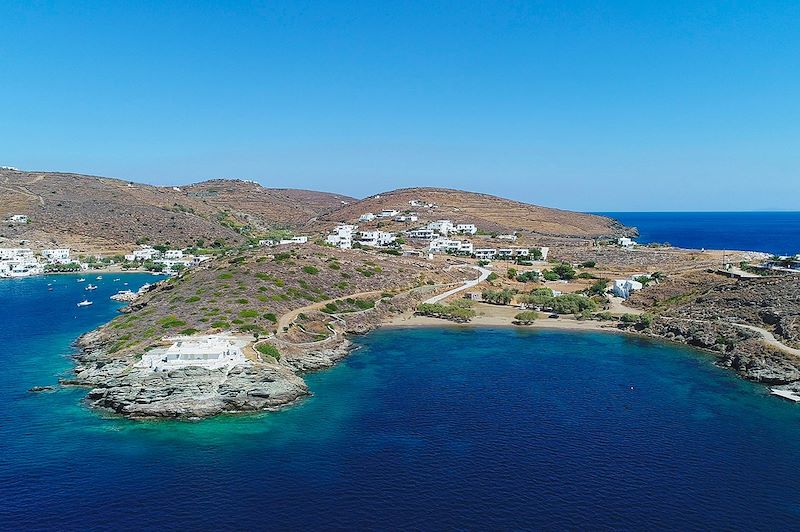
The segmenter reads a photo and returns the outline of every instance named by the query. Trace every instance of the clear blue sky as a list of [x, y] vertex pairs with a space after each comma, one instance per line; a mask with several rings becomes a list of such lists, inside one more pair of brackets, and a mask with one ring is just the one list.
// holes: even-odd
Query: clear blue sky
[[719, 1], [621, 2], [386, 2], [373, 0], [362, 2], [0, 2], [0, 163], [27, 169], [76, 171], [161, 184], [177, 184], [217, 177], [253, 178], [268, 186], [320, 189], [361, 196], [404, 186], [443, 186], [490, 192], [535, 203], [579, 210], [800, 210], [800, 2]]

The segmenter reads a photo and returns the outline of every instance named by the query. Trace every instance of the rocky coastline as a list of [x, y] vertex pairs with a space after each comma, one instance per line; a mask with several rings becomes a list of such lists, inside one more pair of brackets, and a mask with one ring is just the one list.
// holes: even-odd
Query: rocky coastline
[[136, 358], [116, 356], [110, 352], [110, 344], [103, 327], [82, 335], [76, 342], [77, 351], [73, 356], [75, 366], [73, 375], [60, 381], [62, 386], [76, 386], [89, 388], [84, 402], [91, 408], [132, 419], [200, 419], [218, 415], [274, 411], [293, 404], [312, 394], [303, 379], [303, 374], [330, 368], [349, 355], [356, 347], [348, 336], [366, 334], [394, 316], [413, 308], [429, 292], [430, 288], [419, 291], [412, 291], [396, 296], [391, 302], [340, 320], [335, 334], [326, 340], [305, 344], [292, 343], [277, 336], [270, 340], [280, 347], [282, 356], [278, 362], [257, 360], [228, 369], [208, 369], [200, 367], [189, 367], [163, 372], [154, 372], [146, 368], [135, 368]]

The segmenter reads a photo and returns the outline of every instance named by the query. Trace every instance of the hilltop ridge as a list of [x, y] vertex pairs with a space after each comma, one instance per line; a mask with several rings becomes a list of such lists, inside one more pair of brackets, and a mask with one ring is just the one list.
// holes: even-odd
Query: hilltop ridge
[[386, 209], [416, 212], [425, 219], [447, 218], [457, 222], [474, 223], [487, 232], [516, 232], [542, 236], [562, 238], [595, 238], [634, 235], [635, 231], [608, 217], [534, 205], [489, 194], [436, 187], [415, 187], [398, 189], [373, 195], [362, 200], [342, 206], [323, 215], [320, 219], [328, 221], [356, 221], [361, 214], [368, 212], [376, 213]]

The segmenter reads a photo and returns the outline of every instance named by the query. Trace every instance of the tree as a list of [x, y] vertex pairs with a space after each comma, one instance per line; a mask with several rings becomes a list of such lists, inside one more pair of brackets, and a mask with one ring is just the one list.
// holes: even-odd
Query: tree
[[507, 289], [497, 291], [491, 290], [483, 290], [482, 295], [483, 300], [489, 303], [501, 305], [508, 305], [513, 298], [513, 293]]
[[574, 279], [576, 273], [572, 266], [566, 263], [561, 263], [556, 265], [552, 267], [552, 272], [558, 275], [559, 279], [568, 280]]
[[538, 317], [538, 313], [534, 311], [524, 311], [515, 315], [515, 320], [521, 324], [528, 325], [534, 322]]
[[531, 248], [529, 251], [530, 257], [534, 259], [535, 260], [542, 260], [543, 256], [543, 252], [542, 252], [541, 248]]
[[587, 295], [591, 296], [594, 295], [603, 295], [605, 292], [607, 286], [608, 280], [604, 279], [598, 279], [592, 286], [586, 290]]
[[588, 268], [593, 268], [596, 266], [596, 262], [592, 260], [589, 260], [582, 263], [581, 262], [581, 267]]
[[514, 268], [508, 268], [507, 272], [507, 276], [508, 278], [513, 280], [514, 279], [517, 277], [517, 270]]
[[552, 271], [548, 270], [545, 270], [541, 273], [545, 280], [550, 281], [555, 281], [560, 279], [560, 276], [556, 273]]

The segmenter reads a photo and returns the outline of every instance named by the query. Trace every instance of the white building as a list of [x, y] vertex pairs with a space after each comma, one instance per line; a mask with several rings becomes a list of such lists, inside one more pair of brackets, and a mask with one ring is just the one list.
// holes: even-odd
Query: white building
[[391, 218], [397, 216], [400, 212], [396, 210], [384, 210], [377, 214], [377, 217], [386, 218]]
[[457, 224], [455, 227], [455, 231], [462, 234], [466, 234], [475, 235], [477, 232], [477, 228], [475, 224]]
[[70, 248], [61, 248], [59, 249], [45, 249], [41, 252], [44, 257], [48, 259], [51, 264], [67, 264], [71, 262], [70, 257]]
[[259, 240], [258, 245], [262, 247], [271, 247], [275, 245], [276, 245], [276, 241], [271, 239], [262, 239], [264, 240]]
[[18, 215], [12, 215], [7, 219], [5, 221], [12, 224], [27, 224], [29, 221], [29, 217], [26, 215], [16, 214]]
[[497, 254], [497, 249], [491, 248], [477, 248], [479, 249], [474, 249], [473, 253], [477, 259], [484, 260], [490, 260], [494, 258]]
[[518, 239], [517, 238], [516, 234], [504, 234], [502, 235], [498, 235], [497, 238], [500, 239], [512, 241], [516, 241]]
[[362, 214], [359, 218], [359, 222], [369, 222], [375, 219], [376, 215], [371, 212], [370, 212]]
[[160, 252], [150, 246], [144, 245], [138, 249], [134, 250], [132, 254], [125, 255], [125, 260], [130, 261], [143, 261], [152, 260], [161, 256]]
[[340, 224], [333, 229], [331, 233], [326, 238], [326, 243], [343, 249], [348, 249], [352, 248], [353, 238], [353, 233], [358, 227], [354, 225]]
[[278, 243], [282, 245], [291, 244], [306, 244], [308, 240], [308, 236], [297, 236], [287, 239], [281, 239]]
[[620, 237], [617, 242], [619, 246], [626, 247], [632, 247], [637, 244], [631, 238], [625, 237]]
[[408, 214], [402, 214], [395, 217], [394, 220], [398, 222], [417, 222], [419, 218], [417, 214], [415, 213], [410, 213]]
[[246, 342], [230, 336], [220, 335], [212, 335], [208, 336], [188, 337], [178, 337], [170, 347], [165, 349], [155, 349], [143, 355], [141, 361], [135, 365], [139, 368], [145, 368], [155, 371], [169, 371], [174, 369], [195, 366], [212, 369], [230, 368], [239, 364], [245, 364], [247, 361], [241, 349]]
[[205, 262], [212, 259], [214, 257], [207, 255], [196, 255], [191, 257], [191, 265], [193, 266], [197, 266], [204, 262]]
[[425, 228], [423, 229], [416, 229], [408, 231], [405, 234], [410, 238], [418, 239], [423, 240], [432, 240], [437, 234], [431, 229]]
[[163, 255], [163, 258], [170, 260], [177, 260], [183, 258], [183, 251], [181, 250], [176, 250], [172, 249], [170, 250], [166, 250]]
[[471, 242], [464, 240], [456, 240], [444, 238], [438, 238], [430, 242], [429, 251], [433, 253], [456, 253], [473, 254], [473, 245]]
[[450, 220], [438, 220], [428, 224], [426, 228], [439, 233], [445, 236], [454, 231], [455, 227]]
[[396, 237], [392, 233], [381, 231], [360, 231], [358, 243], [365, 246], [377, 247], [390, 245], [396, 241]]
[[43, 268], [35, 258], [32, 250], [28, 248], [0, 248], [0, 278], [19, 277], [26, 277], [43, 273]]
[[614, 280], [612, 288], [614, 295], [627, 299], [635, 291], [640, 290], [644, 287], [640, 282], [633, 280]]
[[35, 260], [33, 251], [29, 248], [0, 248], [0, 260], [28, 260], [33, 261]]

